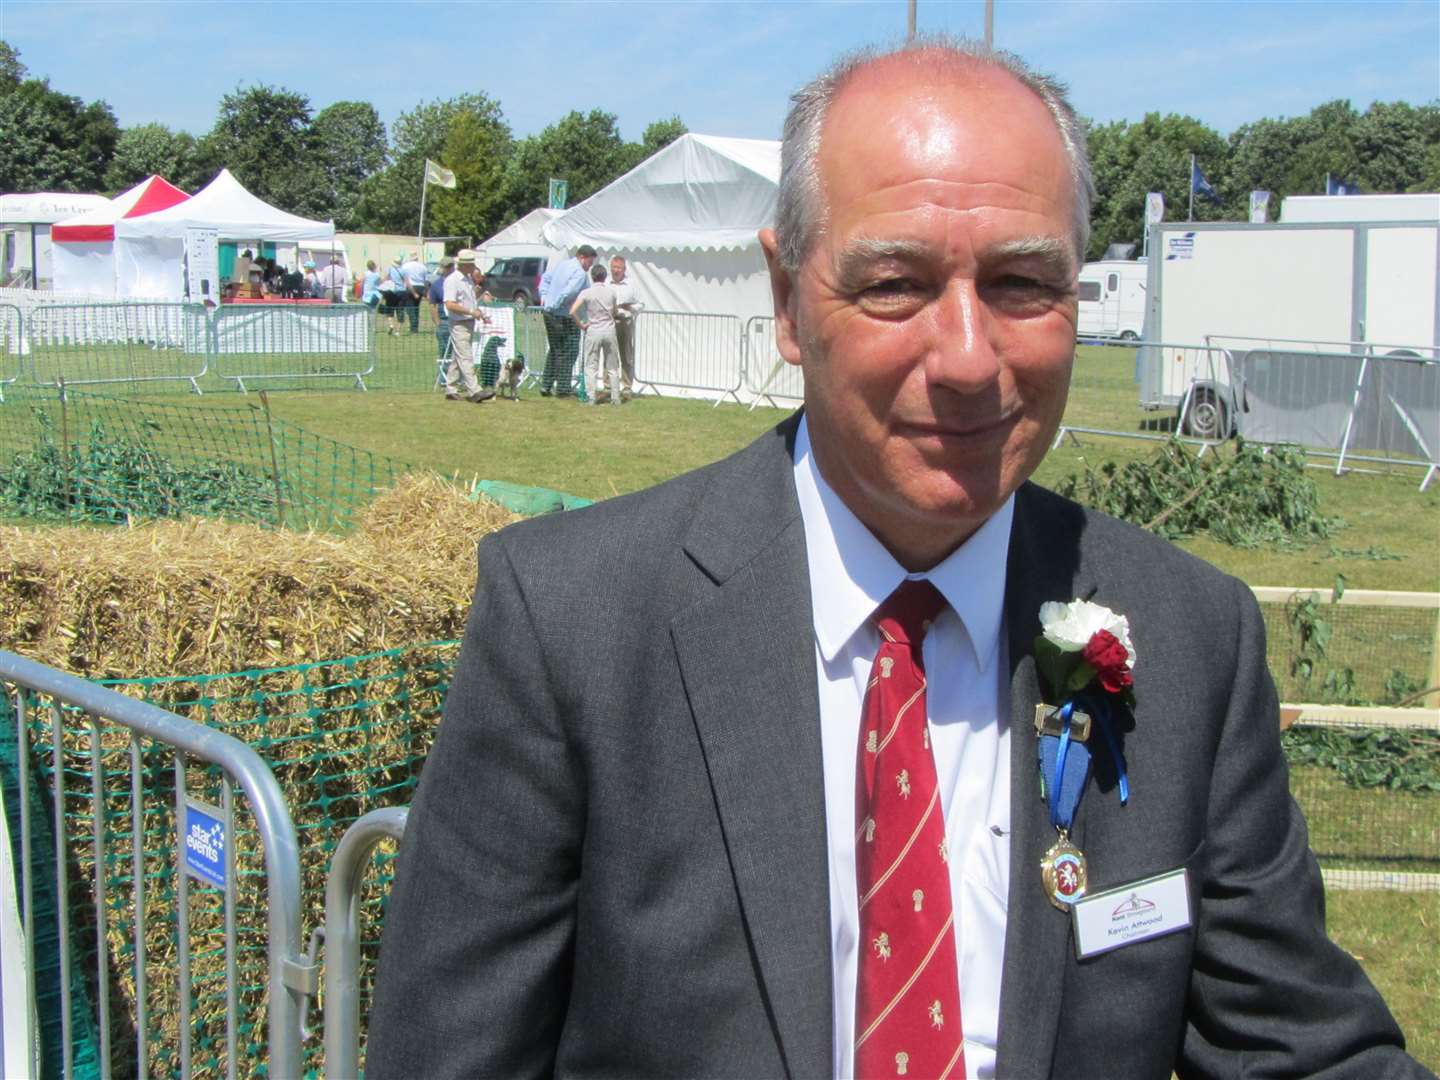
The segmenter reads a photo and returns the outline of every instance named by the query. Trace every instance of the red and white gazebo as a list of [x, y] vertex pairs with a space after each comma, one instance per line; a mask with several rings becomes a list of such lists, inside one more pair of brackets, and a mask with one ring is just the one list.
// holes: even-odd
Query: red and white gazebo
[[167, 209], [187, 200], [191, 196], [158, 175], [152, 176], [117, 196], [107, 204], [56, 223], [51, 228], [54, 288], [59, 291], [74, 292], [103, 296], [114, 296], [118, 290], [114, 243], [117, 221], [141, 217]]

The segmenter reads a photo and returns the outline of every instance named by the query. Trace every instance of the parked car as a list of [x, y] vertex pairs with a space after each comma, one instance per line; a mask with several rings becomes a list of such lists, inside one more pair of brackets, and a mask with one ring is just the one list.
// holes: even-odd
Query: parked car
[[499, 300], [512, 300], [518, 305], [529, 306], [538, 302], [540, 280], [546, 269], [546, 258], [542, 256], [514, 256], [498, 259], [484, 276], [485, 288]]

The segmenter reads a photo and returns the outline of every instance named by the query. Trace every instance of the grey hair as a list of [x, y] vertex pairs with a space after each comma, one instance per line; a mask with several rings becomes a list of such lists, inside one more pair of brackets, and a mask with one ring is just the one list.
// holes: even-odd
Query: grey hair
[[1090, 233], [1089, 217], [1095, 189], [1088, 160], [1085, 127], [1069, 101], [1064, 83], [1034, 71], [1018, 56], [969, 39], [957, 39], [946, 35], [926, 34], [895, 48], [882, 50], [869, 47], [844, 55], [830, 69], [793, 93], [783, 132], [776, 224], [780, 263], [788, 270], [796, 273], [825, 223], [826, 211], [817, 164], [822, 130], [829, 109], [845, 85], [864, 66], [895, 55], [923, 60], [932, 57], [989, 66], [1006, 72], [1032, 91], [1048, 109], [1063, 143], [1074, 188], [1073, 237], [1077, 264], [1083, 260]]

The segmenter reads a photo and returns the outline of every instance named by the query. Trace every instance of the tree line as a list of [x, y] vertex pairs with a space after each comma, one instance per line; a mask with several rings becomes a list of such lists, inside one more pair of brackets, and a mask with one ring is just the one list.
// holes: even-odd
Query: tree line
[[[369, 102], [341, 101], [315, 112], [304, 94], [264, 84], [238, 88], [222, 97], [213, 128], [198, 138], [154, 122], [122, 129], [105, 101], [85, 102], [29, 75], [14, 49], [0, 40], [0, 191], [119, 192], [155, 172], [193, 192], [226, 166], [256, 195], [294, 214], [333, 219], [341, 231], [415, 233], [424, 161], [431, 158], [456, 172], [456, 189], [429, 189], [425, 225], [427, 234], [487, 236], [547, 202], [549, 178], [566, 178], [573, 206], [687, 131], [679, 116], [655, 121], [634, 144], [621, 138], [614, 113], [573, 111], [537, 134], [516, 139], [498, 103], [482, 92], [420, 104], [387, 127]], [[1440, 104], [1375, 103], [1360, 113], [1348, 101], [1335, 99], [1300, 117], [1256, 120], [1225, 136], [1188, 115], [1150, 113], [1142, 121], [1087, 125], [1097, 191], [1088, 258], [1098, 258], [1110, 244], [1141, 242], [1146, 192], [1163, 192], [1169, 220], [1186, 215], [1192, 153], [1221, 202], [1195, 199], [1195, 220], [1244, 220], [1251, 189], [1272, 191], [1271, 217], [1285, 195], [1323, 193], [1327, 175], [1368, 192], [1440, 191]]]

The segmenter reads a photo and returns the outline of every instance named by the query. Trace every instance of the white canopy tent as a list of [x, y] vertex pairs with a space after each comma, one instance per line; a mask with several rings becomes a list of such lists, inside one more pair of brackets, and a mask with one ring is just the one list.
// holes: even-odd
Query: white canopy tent
[[158, 176], [151, 176], [103, 205], [54, 223], [51, 229], [54, 289], [103, 297], [115, 296], [116, 276], [114, 255], [115, 223], [123, 218], [136, 217], [161, 211], [188, 199], [188, 194]]
[[[553, 246], [573, 250], [583, 243], [593, 246], [604, 261], [621, 254], [643, 309], [636, 324], [636, 379], [648, 384], [703, 397], [755, 398], [762, 387], [769, 399], [799, 397], [799, 372], [779, 364], [774, 350], [770, 282], [757, 231], [774, 224], [781, 154], [779, 142], [686, 134], [545, 227], [542, 235]], [[742, 355], [747, 369], [744, 381], [739, 378]]]
[[564, 210], [545, 208], [537, 208], [480, 243], [477, 247], [482, 271], [488, 270], [498, 259], [514, 256], [544, 256], [550, 261], [564, 254], [545, 242], [543, 235], [544, 227], [565, 214]]
[[772, 141], [686, 134], [544, 227], [543, 236], [550, 245], [570, 250], [588, 242], [605, 258], [618, 254], [626, 257], [628, 273], [647, 308], [670, 311], [730, 314], [742, 318], [773, 314], [768, 276], [757, 236], [759, 229], [773, 225], [779, 174], [780, 143]]
[[33, 269], [32, 283], [48, 286], [51, 278], [51, 252], [50, 227], [53, 223], [107, 204], [111, 201], [102, 195], [41, 192], [37, 193], [7, 193], [0, 196], [0, 279], [7, 279], [18, 271]]
[[115, 222], [118, 289], [119, 296], [182, 297], [184, 292], [184, 264], [186, 236], [190, 230], [214, 230], [219, 241], [266, 241], [296, 243], [301, 241], [334, 238], [333, 221], [313, 221], [279, 210], [248, 192], [228, 170], [222, 170], [211, 183], [182, 204], [148, 215]]

